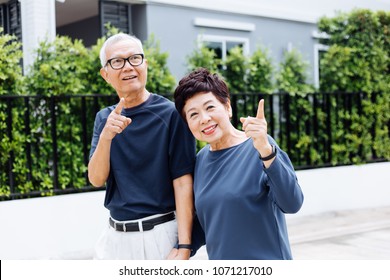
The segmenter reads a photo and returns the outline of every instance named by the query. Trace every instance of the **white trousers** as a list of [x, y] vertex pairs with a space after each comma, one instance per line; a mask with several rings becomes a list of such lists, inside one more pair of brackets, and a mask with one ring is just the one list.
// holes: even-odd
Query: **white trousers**
[[[107, 227], [103, 232], [96, 245], [94, 259], [109, 260], [161, 260], [166, 258], [174, 246], [177, 242], [177, 224], [176, 219], [157, 225], [151, 230], [147, 231], [125, 232], [117, 231], [107, 223]], [[139, 222], [160, 216], [162, 215], [154, 215], [142, 219], [129, 221], [120, 221], [121, 223], [126, 222]]]

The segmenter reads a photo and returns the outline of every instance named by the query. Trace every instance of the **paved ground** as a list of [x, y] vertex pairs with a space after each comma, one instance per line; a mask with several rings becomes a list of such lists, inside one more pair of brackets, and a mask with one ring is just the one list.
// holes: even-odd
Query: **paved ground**
[[[299, 260], [390, 260], [390, 206], [378, 208], [353, 210], [349, 211], [332, 212], [310, 216], [295, 218], [288, 218], [288, 227], [291, 246], [294, 259]], [[207, 254], [203, 246], [193, 259], [207, 259]]]

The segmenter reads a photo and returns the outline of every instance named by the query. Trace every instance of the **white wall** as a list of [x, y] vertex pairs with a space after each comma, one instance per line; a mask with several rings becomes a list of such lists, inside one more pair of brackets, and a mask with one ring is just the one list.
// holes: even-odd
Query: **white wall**
[[[0, 202], [0, 259], [91, 259], [93, 252], [93, 247], [101, 232], [107, 224], [108, 212], [103, 206], [104, 191], [97, 192], [18, 200]], [[390, 205], [390, 163], [378, 163], [359, 166], [324, 168], [296, 172], [305, 196], [303, 208], [296, 215], [287, 215], [291, 218], [331, 211], [386, 206]]]
[[380, 163], [352, 166], [326, 168], [298, 171], [297, 176], [305, 197], [304, 203], [301, 209], [294, 217], [316, 214], [323, 212], [386, 206], [390, 206], [390, 162]]
[[[241, 13], [243, 14], [276, 18], [316, 23], [320, 17], [325, 16], [332, 17], [338, 12], [349, 12], [356, 8], [360, 8], [369, 9], [374, 11], [379, 10], [388, 11], [390, 7], [389, 1], [383, 0], [379, 1], [357, 0], [329, 0], [325, 1], [321, 0], [275, 0], [271, 1], [267, 0], [215, 0], [211, 1], [207, 0], [154, 0], [153, 2], [182, 6], [186, 6], [203, 9], [208, 9], [225, 12]], [[123, 0], [128, 2], [130, 0]]]
[[93, 247], [99, 235], [108, 221], [108, 211], [103, 207], [104, 195], [104, 190], [90, 193], [72, 194], [41, 198], [35, 198], [0, 202], [0, 259], [68, 259], [91, 258], [93, 251]]
[[55, 0], [19, 0], [21, 4], [22, 29], [23, 57], [23, 65], [25, 73], [27, 73], [29, 68], [33, 63], [35, 59], [35, 55], [33, 55], [38, 47], [40, 42], [46, 40], [50, 41], [54, 40], [56, 33], [55, 8]]

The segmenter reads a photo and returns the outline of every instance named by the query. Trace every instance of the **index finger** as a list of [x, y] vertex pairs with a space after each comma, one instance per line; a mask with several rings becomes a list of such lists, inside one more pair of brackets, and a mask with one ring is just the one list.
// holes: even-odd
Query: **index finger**
[[265, 119], [264, 108], [264, 99], [262, 99], [259, 101], [258, 108], [256, 118], [261, 119]]
[[119, 102], [117, 106], [114, 111], [118, 114], [120, 115], [124, 106], [124, 98], [122, 97]]

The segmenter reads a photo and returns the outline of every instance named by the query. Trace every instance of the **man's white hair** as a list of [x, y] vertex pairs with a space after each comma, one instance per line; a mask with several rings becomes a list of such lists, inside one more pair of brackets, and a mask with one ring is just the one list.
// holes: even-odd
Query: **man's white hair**
[[137, 37], [127, 34], [123, 33], [119, 33], [114, 35], [113, 35], [106, 40], [102, 46], [100, 52], [100, 60], [102, 67], [104, 67], [107, 61], [106, 60], [106, 48], [117, 42], [127, 40], [131, 40], [135, 42], [140, 48], [143, 54], [144, 53], [142, 43]]

